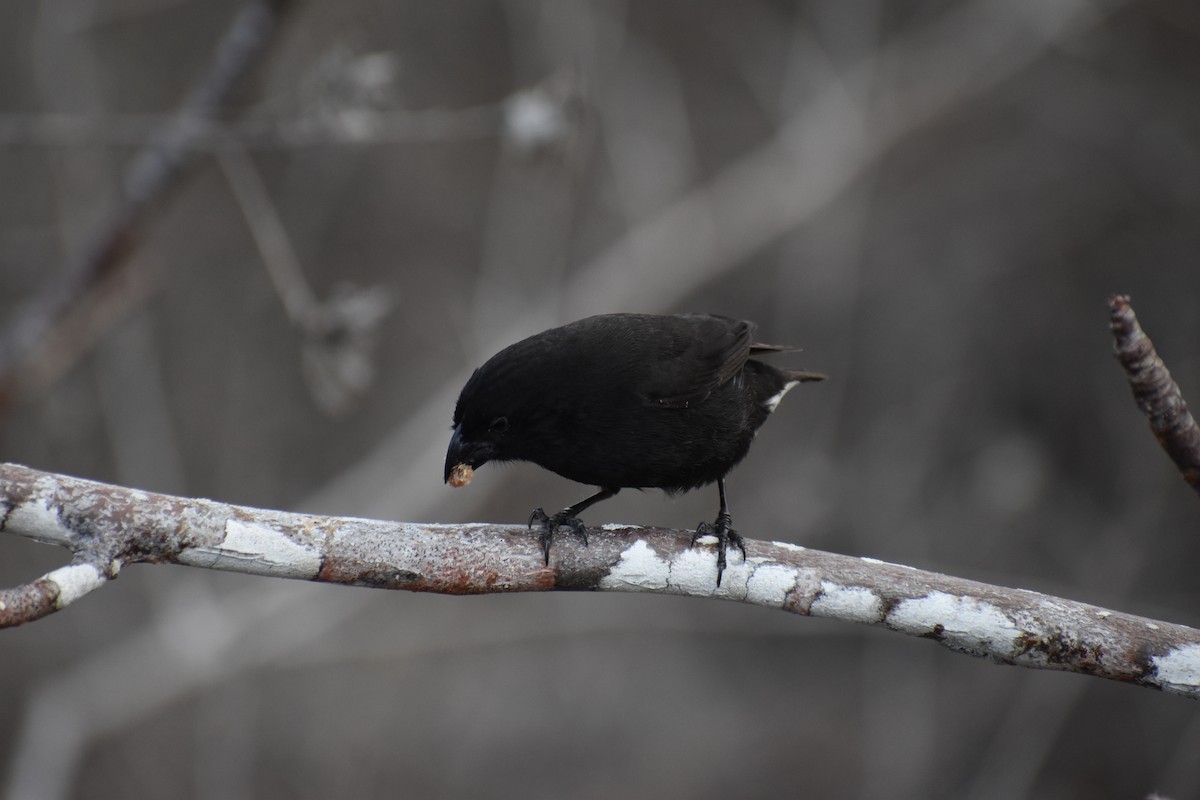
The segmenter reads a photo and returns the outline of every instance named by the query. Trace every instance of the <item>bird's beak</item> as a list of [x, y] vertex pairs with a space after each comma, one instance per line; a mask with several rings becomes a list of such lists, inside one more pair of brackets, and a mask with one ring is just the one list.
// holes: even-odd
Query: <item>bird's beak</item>
[[459, 464], [467, 464], [473, 469], [477, 468], [485, 463], [493, 457], [495, 449], [491, 443], [478, 443], [466, 440], [461, 435], [460, 426], [455, 426], [447, 451], [444, 470], [444, 482], [448, 482], [453, 468]]

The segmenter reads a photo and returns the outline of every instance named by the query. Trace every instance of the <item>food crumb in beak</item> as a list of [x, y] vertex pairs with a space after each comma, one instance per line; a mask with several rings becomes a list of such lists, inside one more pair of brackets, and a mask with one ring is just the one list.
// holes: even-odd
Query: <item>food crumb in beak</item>
[[467, 464], [461, 463], [454, 466], [451, 471], [448, 481], [449, 485], [456, 488], [462, 487], [468, 485], [472, 480], [474, 471], [472, 467]]

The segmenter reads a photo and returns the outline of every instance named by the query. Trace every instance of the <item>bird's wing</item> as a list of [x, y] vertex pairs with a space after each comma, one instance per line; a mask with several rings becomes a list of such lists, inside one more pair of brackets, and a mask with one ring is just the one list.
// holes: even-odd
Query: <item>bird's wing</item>
[[716, 316], [682, 315], [671, 318], [659, 337], [652, 368], [646, 376], [641, 393], [649, 405], [664, 408], [684, 408], [701, 403], [717, 388], [739, 374], [750, 355], [754, 323]]

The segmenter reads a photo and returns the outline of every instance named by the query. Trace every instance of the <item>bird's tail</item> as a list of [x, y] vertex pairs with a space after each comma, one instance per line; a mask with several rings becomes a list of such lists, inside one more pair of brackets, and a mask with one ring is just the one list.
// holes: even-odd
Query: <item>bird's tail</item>
[[[764, 343], [752, 343], [750, 349], [750, 356], [769, 355], [774, 353], [799, 352], [800, 348], [787, 345], [776, 345]], [[803, 370], [782, 370], [789, 381], [806, 382], [816, 382], [826, 380], [827, 376], [822, 373]]]
[[816, 382], [826, 380], [827, 376], [825, 374], [817, 372], [800, 370], [783, 370], [789, 381], [808, 382]]
[[801, 348], [789, 345], [777, 345], [758, 342], [750, 344], [750, 356], [786, 352], [799, 352]]

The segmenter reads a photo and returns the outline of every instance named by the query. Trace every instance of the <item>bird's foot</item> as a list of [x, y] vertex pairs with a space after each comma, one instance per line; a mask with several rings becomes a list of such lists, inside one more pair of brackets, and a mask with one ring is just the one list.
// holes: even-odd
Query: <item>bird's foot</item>
[[530, 529], [536, 521], [542, 526], [542, 531], [539, 537], [539, 541], [543, 551], [545, 562], [548, 566], [553, 533], [558, 527], [565, 526], [570, 528], [583, 539], [584, 546], [588, 545], [587, 529], [581, 519], [573, 515], [571, 509], [565, 509], [551, 516], [547, 515], [541, 507], [534, 509], [530, 516], [528, 525]]
[[693, 547], [702, 536], [711, 535], [717, 537], [717, 587], [721, 585], [722, 575], [727, 566], [726, 551], [731, 545], [737, 547], [741, 552], [744, 562], [746, 558], [746, 551], [743, 537], [732, 528], [731, 516], [726, 513], [720, 513], [714, 523], [702, 522], [698, 525], [691, 542]]

